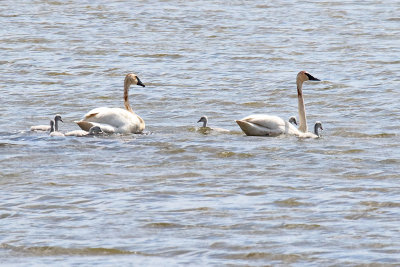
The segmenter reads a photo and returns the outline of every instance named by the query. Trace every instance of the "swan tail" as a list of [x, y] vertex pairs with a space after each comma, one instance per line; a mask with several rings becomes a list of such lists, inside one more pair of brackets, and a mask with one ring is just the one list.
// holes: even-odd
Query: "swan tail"
[[245, 134], [249, 136], [268, 136], [270, 135], [270, 131], [257, 125], [246, 121], [240, 120], [236, 120], [236, 122]]
[[75, 124], [76, 122], [78, 126], [83, 130], [88, 132], [91, 127], [93, 127], [93, 123], [86, 121], [75, 121]]

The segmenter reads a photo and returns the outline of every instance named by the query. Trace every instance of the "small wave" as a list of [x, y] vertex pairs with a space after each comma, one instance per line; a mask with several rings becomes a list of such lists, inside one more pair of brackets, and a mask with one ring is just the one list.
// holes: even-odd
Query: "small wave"
[[219, 158], [228, 158], [233, 157], [244, 158], [248, 158], [253, 157], [253, 154], [249, 153], [237, 153], [229, 151], [224, 151], [222, 152], [218, 152], [216, 156]]
[[260, 259], [268, 260], [281, 261], [287, 263], [291, 263], [299, 261], [302, 257], [296, 254], [280, 254], [265, 252], [250, 252], [248, 253], [233, 253], [222, 255], [221, 254], [221, 258], [231, 259], [238, 260], [249, 260], [247, 259], [256, 260], [262, 260]]
[[274, 203], [280, 206], [291, 207], [301, 206], [306, 205], [308, 206], [310, 204], [301, 202], [294, 198], [290, 198], [288, 199], [276, 201]]
[[183, 57], [182, 55], [176, 54], [166, 54], [160, 53], [158, 54], [149, 54], [137, 55], [137, 57], [154, 58], [170, 58], [175, 59]]
[[281, 225], [281, 228], [290, 229], [294, 229], [311, 230], [321, 228], [321, 225], [317, 224], [285, 224], [285, 223]]
[[35, 246], [31, 247], [21, 246], [15, 246], [3, 243], [0, 246], [1, 249], [11, 250], [12, 251], [18, 253], [28, 254], [34, 256], [46, 256], [69, 255], [87, 256], [106, 255], [120, 255], [133, 254], [146, 255], [145, 253], [128, 251], [119, 249], [111, 248], [67, 248], [55, 246]]
[[160, 222], [156, 223], [150, 223], [145, 225], [145, 227], [150, 228], [183, 228], [184, 226], [184, 225], [173, 223], [163, 222]]
[[357, 132], [345, 131], [337, 131], [333, 133], [333, 135], [338, 136], [344, 137], [359, 138], [389, 138], [397, 136], [395, 135], [397, 134], [387, 133], [369, 134], [361, 133]]
[[263, 102], [245, 102], [247, 103], [243, 103], [242, 105], [247, 107], [262, 108], [266, 106], [267, 105]]

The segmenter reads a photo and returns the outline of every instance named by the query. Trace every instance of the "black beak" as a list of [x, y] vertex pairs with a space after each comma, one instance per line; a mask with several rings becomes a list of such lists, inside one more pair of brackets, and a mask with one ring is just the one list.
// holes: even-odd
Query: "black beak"
[[63, 121], [60, 117], [60, 121], [63, 122]]
[[310, 74], [308, 73], [304, 73], [308, 76], [309, 80], [316, 81], [321, 81]]
[[199, 121], [197, 123], [201, 122], [201, 119], [199, 119]]
[[137, 85], [144, 87], [145, 87], [145, 86], [138, 77], [136, 77], [137, 81]]

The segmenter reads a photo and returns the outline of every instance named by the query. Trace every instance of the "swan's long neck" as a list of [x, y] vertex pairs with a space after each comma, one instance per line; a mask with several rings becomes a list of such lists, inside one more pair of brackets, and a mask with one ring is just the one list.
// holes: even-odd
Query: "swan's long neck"
[[298, 104], [299, 122], [299, 127], [298, 129], [302, 132], [307, 132], [308, 130], [307, 124], [305, 106], [302, 91], [302, 86], [303, 82], [301, 81], [297, 81], [297, 86], [298, 100]]
[[201, 127], [207, 127], [207, 120], [203, 120], [203, 126]]
[[128, 96], [130, 86], [131, 84], [129, 80], [127, 79], [125, 79], [124, 84], [124, 105], [126, 109], [127, 110], [133, 113], [133, 111], [130, 105], [129, 100], [129, 94]]

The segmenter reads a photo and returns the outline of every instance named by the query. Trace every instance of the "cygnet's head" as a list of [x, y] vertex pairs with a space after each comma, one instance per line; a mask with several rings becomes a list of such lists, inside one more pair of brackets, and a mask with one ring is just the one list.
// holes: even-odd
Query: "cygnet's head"
[[318, 120], [315, 124], [316, 127], [322, 130], [323, 130], [322, 123], [319, 121]]
[[297, 76], [297, 82], [301, 82], [302, 84], [302, 82], [311, 80], [312, 81], [321, 81], [310, 74], [306, 71], [300, 71]]
[[207, 116], [203, 116], [199, 119], [198, 123], [201, 122], [208, 122], [208, 120]]
[[202, 116], [197, 123], [202, 122], [203, 122], [203, 126], [201, 127], [207, 127], [208, 120], [207, 116]]
[[146, 86], [144, 85], [136, 74], [130, 73], [131, 74], [127, 74], [125, 78], [125, 84], [129, 86], [133, 84], [136, 85], [138, 85], [144, 87]]
[[55, 122], [59, 121], [63, 122], [62, 117], [61, 119], [61, 115], [57, 114], [54, 119]]
[[93, 135], [98, 134], [99, 134], [103, 133], [102, 129], [98, 126], [92, 126], [89, 130], [89, 134]]
[[297, 125], [297, 121], [295, 117], [293, 116], [291, 116], [289, 120], [289, 123], [296, 125]]
[[319, 129], [322, 130], [323, 130], [322, 123], [319, 121], [318, 120], [315, 124], [314, 129], [314, 133], [319, 136]]

